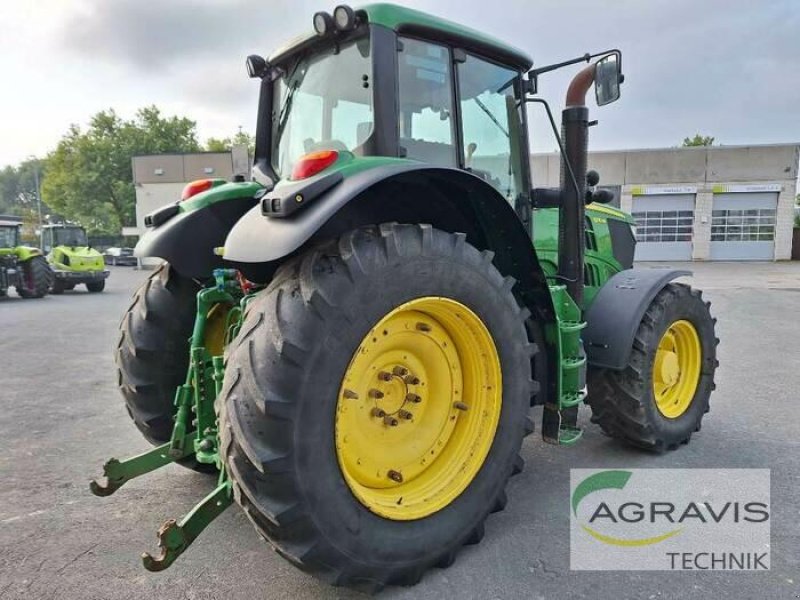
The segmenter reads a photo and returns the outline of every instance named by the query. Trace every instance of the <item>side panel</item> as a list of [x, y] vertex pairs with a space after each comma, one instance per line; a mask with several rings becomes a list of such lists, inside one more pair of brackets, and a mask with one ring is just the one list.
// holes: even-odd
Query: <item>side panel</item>
[[648, 306], [661, 289], [669, 282], [679, 277], [692, 275], [690, 271], [665, 269], [644, 269], [634, 268], [617, 273], [601, 288], [585, 315], [587, 326], [583, 333], [584, 346], [590, 366], [620, 370], [627, 365], [635, 333]]

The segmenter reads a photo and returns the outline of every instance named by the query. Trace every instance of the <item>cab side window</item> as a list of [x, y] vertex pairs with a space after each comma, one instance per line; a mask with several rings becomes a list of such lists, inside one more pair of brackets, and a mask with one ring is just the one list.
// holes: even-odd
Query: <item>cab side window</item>
[[431, 164], [446, 166], [456, 166], [457, 162], [454, 140], [453, 97], [450, 51], [447, 47], [408, 38], [401, 38], [402, 49], [398, 54], [399, 135], [400, 144], [407, 158], [415, 159]]
[[519, 74], [514, 71], [467, 54], [466, 60], [458, 65], [459, 94], [463, 136], [465, 167], [494, 186], [512, 204], [520, 191], [522, 178], [520, 161], [522, 157], [519, 142], [521, 138], [521, 120], [514, 93], [514, 83]]

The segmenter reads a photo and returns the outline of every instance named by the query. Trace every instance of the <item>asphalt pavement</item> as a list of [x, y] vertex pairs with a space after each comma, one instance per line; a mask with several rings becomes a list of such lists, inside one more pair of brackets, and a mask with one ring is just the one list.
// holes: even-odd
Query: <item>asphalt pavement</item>
[[[574, 447], [552, 447], [534, 434], [524, 444], [525, 471], [509, 483], [507, 510], [490, 517], [482, 544], [464, 548], [450, 569], [430, 571], [416, 588], [389, 588], [380, 598], [531, 598], [653, 599], [692, 598], [800, 598], [800, 263], [737, 264], [688, 264], [696, 272], [694, 284], [705, 289], [718, 323], [720, 365], [710, 413], [689, 445], [663, 455], [645, 454], [619, 445], [589, 423], [588, 408], [580, 409], [585, 438]], [[174, 465], [133, 481], [109, 498], [92, 497], [87, 486], [109, 456], [124, 457], [149, 448], [129, 420], [116, 387], [113, 357], [118, 321], [147, 272], [114, 267], [105, 292], [91, 295], [82, 289], [38, 300], [0, 299], [0, 599], [262, 599], [349, 598], [360, 594], [327, 586], [291, 566], [263, 543], [238, 507], [227, 510], [169, 570], [150, 574], [141, 567], [139, 553], [157, 550], [155, 533], [162, 520], [182, 515], [213, 488], [213, 480]], [[771, 570], [764, 572], [581, 572], [569, 570], [569, 468], [771, 468]]]

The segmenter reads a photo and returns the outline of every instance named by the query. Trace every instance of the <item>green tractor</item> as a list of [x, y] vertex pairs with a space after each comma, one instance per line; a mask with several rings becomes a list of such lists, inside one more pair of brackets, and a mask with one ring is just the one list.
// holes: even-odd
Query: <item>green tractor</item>
[[41, 236], [41, 247], [53, 269], [55, 277], [51, 290], [52, 294], [61, 294], [66, 290], [73, 290], [77, 284], [85, 284], [89, 292], [102, 292], [105, 287], [105, 280], [109, 275], [109, 271], [105, 269], [105, 264], [102, 254], [90, 246], [88, 240], [85, 229], [80, 226], [72, 224], [50, 224], [42, 227]]
[[[659, 453], [688, 442], [708, 410], [716, 366], [715, 322], [700, 292], [675, 280], [687, 271], [633, 268], [634, 235], [631, 217], [608, 206], [610, 193], [597, 189], [598, 175], [587, 171], [588, 112], [584, 97], [594, 83], [598, 106], [617, 100], [622, 79], [620, 51], [612, 50], [533, 70], [529, 55], [487, 35], [420, 12], [379, 3], [355, 11], [345, 5], [313, 16], [314, 30], [266, 58], [249, 56], [247, 73], [261, 84], [253, 181], [200, 180], [187, 185], [180, 200], [150, 214], [136, 255], [162, 257], [166, 262], [140, 287], [122, 321], [116, 356], [119, 385], [134, 423], [156, 448], [127, 460], [110, 459], [91, 491], [104, 497], [129, 480], [172, 462], [217, 474], [217, 487], [181, 520], [168, 520], [159, 531], [160, 554], [142, 556], [147, 570], [164, 570], [231, 502], [240, 505], [261, 536], [288, 561], [332, 584], [377, 590], [386, 585], [414, 585], [428, 568], [450, 566], [461, 546], [481, 541], [487, 516], [505, 507], [507, 479], [522, 470], [521, 444], [534, 429], [530, 408], [542, 405], [541, 435], [549, 443], [566, 446], [579, 441], [578, 406], [588, 403], [594, 423], [620, 441]], [[546, 103], [536, 96], [540, 77], [549, 70], [589, 62], [569, 84], [560, 137], [549, 117], [563, 156], [560, 189], [532, 187], [525, 106]]]
[[6, 296], [10, 287], [15, 287], [17, 294], [23, 298], [40, 298], [46, 295], [53, 281], [53, 273], [46, 260], [39, 249], [20, 245], [19, 234], [21, 223], [14, 221], [0, 220], [0, 297]]

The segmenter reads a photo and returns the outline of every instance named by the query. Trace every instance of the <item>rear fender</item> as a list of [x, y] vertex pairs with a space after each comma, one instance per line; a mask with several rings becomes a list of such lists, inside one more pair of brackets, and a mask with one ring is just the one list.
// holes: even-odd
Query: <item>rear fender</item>
[[178, 273], [186, 277], [202, 279], [210, 277], [214, 269], [223, 267], [222, 259], [214, 253], [214, 249], [223, 245], [227, 234], [238, 220], [258, 202], [257, 195], [265, 191], [265, 187], [253, 182], [236, 182], [215, 187], [184, 202], [165, 206], [145, 217], [149, 228], [136, 245], [134, 255], [138, 257], [157, 257], [168, 261]]
[[[336, 169], [328, 169], [317, 177], [309, 179], [305, 188], [301, 182], [279, 184], [261, 200], [263, 205], [254, 206], [237, 222], [225, 240], [224, 258], [247, 273], [259, 271], [254, 265], [274, 265], [318, 239], [330, 239], [356, 227], [382, 222], [425, 222], [445, 231], [466, 233], [468, 242], [481, 249], [495, 252], [494, 263], [502, 273], [518, 280], [514, 291], [520, 301], [542, 320], [553, 321], [554, 313], [546, 279], [526, 229], [507, 200], [484, 180], [468, 172], [452, 168], [434, 167], [414, 161], [373, 157], [353, 159], [341, 171], [342, 177], [336, 177]], [[280, 206], [299, 196], [304, 208], [278, 215], [272, 213], [271, 199], [280, 198]], [[322, 185], [323, 192], [306, 193], [324, 177], [328, 179], [328, 184]], [[268, 274], [272, 269], [266, 268], [260, 271]], [[284, 193], [291, 184], [291, 193]]]

